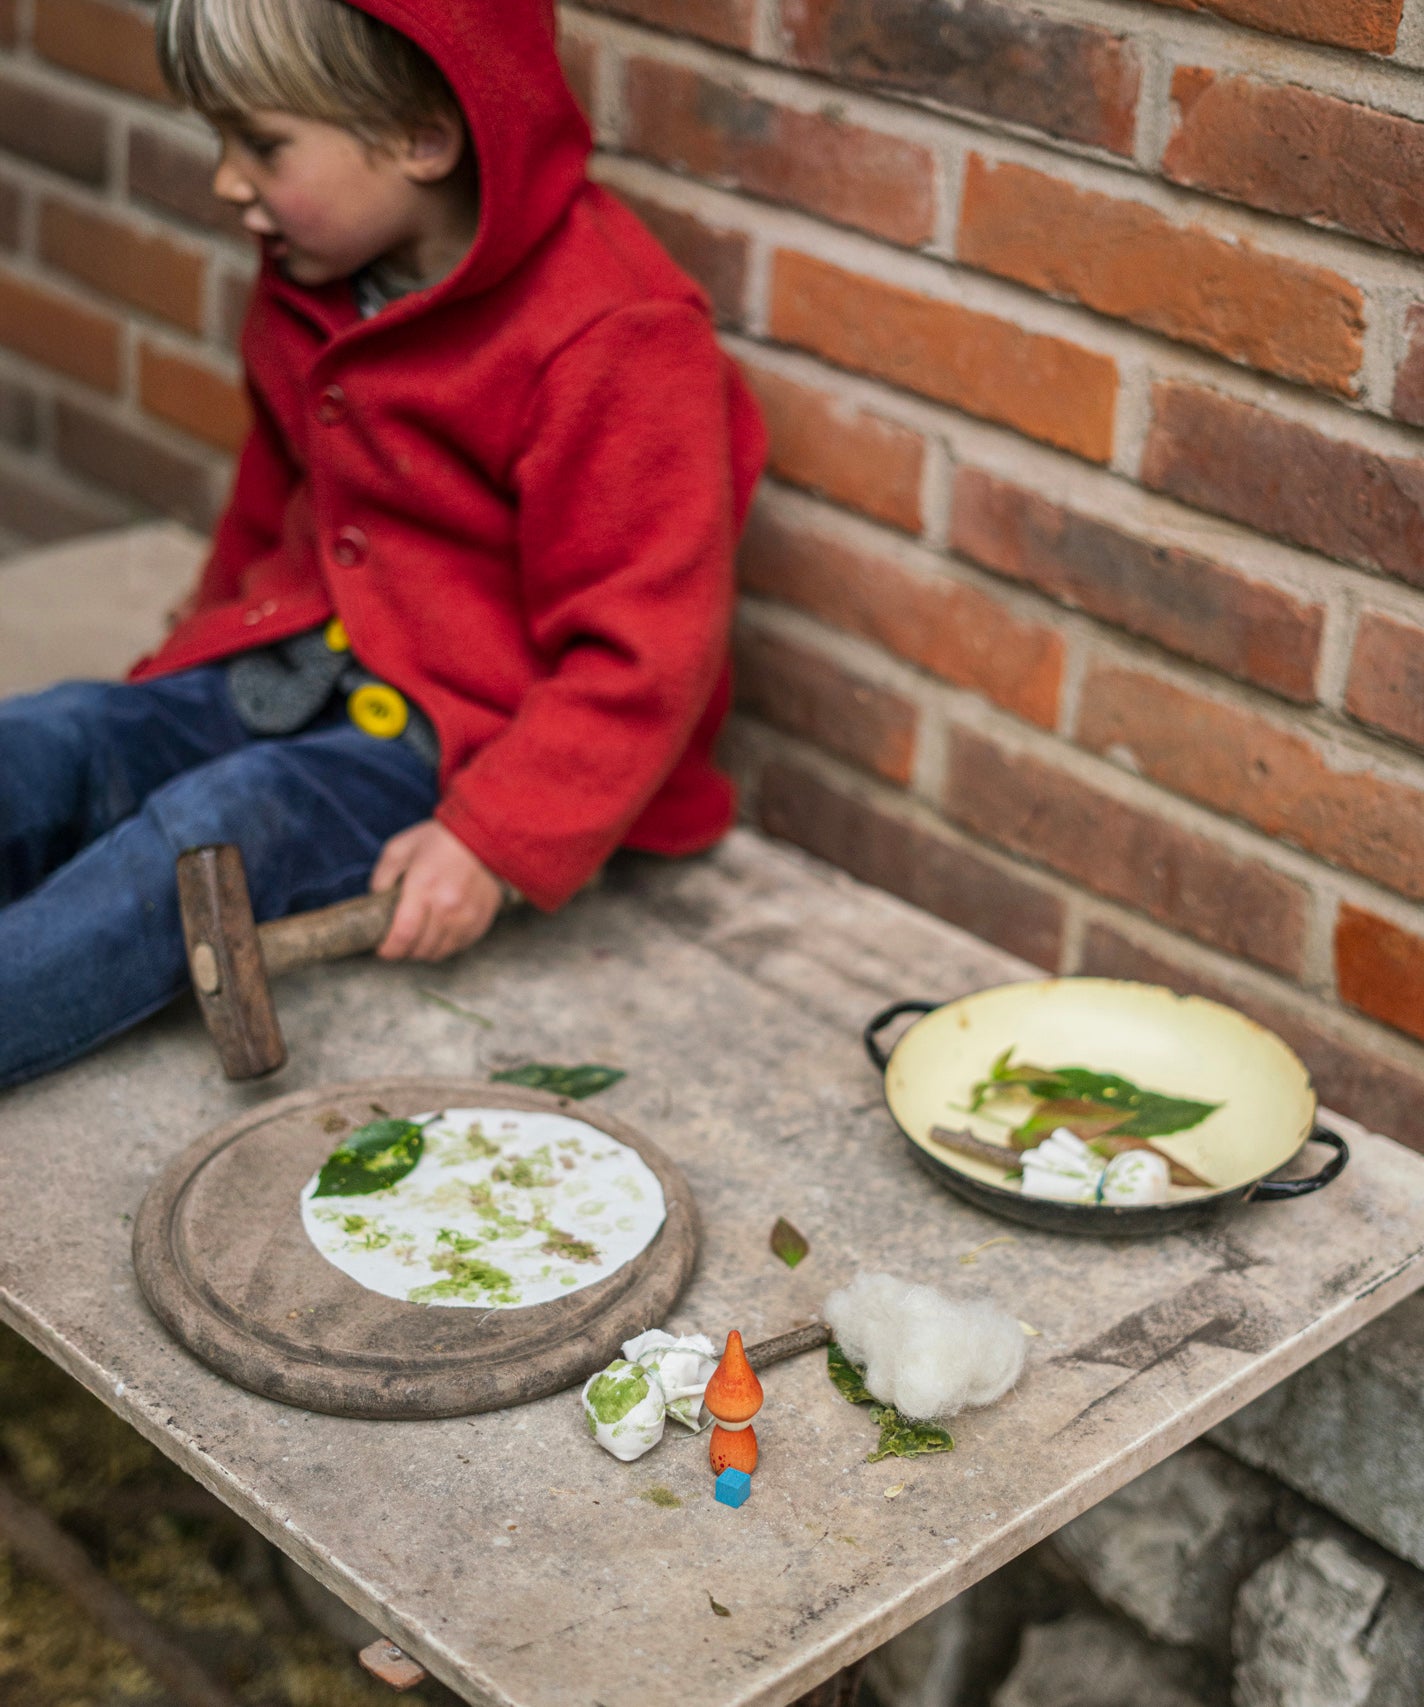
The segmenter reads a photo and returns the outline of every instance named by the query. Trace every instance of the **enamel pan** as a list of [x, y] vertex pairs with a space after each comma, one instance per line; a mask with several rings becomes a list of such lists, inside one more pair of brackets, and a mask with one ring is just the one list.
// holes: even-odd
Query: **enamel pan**
[[[1305, 1066], [1278, 1037], [1225, 1005], [1154, 986], [1107, 979], [1062, 978], [998, 986], [946, 1004], [902, 1001], [877, 1014], [863, 1033], [867, 1052], [884, 1075], [885, 1101], [919, 1162], [942, 1183], [983, 1210], [1038, 1228], [1114, 1237], [1164, 1234], [1201, 1222], [1228, 1204], [1282, 1202], [1321, 1189], [1340, 1174], [1349, 1158], [1344, 1139], [1315, 1123], [1316, 1099]], [[939, 1125], [1002, 1144], [1008, 1141], [1004, 1125], [966, 1111], [974, 1084], [987, 1076], [992, 1062], [1012, 1046], [1015, 1059], [1049, 1068], [1076, 1066], [1117, 1074], [1147, 1089], [1222, 1105], [1196, 1128], [1153, 1141], [1167, 1154], [1214, 1184], [1208, 1192], [1174, 1187], [1170, 1202], [1147, 1206], [1078, 1205], [1024, 1197], [1005, 1169], [933, 1144], [928, 1134]], [[1335, 1152], [1309, 1177], [1268, 1178], [1293, 1160], [1307, 1141], [1329, 1146]], [[893, 1021], [908, 1014], [921, 1015], [886, 1053], [879, 1039]]]

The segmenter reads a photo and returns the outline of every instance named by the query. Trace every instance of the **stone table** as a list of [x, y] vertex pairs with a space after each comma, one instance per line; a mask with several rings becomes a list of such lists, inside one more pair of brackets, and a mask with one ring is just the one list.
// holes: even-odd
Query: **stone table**
[[[893, 1128], [855, 1034], [879, 1004], [902, 995], [954, 996], [1029, 970], [913, 909], [741, 832], [713, 857], [677, 867], [635, 860], [556, 918], [508, 917], [483, 949], [439, 969], [356, 964], [301, 975], [282, 986], [281, 1013], [295, 1062], [271, 1089], [227, 1086], [194, 1012], [180, 1009], [72, 1071], [0, 1099], [0, 1314], [471, 1702], [655, 1707], [692, 1690], [705, 1707], [784, 1703], [964, 1588], [1223, 1417], [1424, 1281], [1424, 1158], [1346, 1125], [1356, 1161], [1331, 1189], [1293, 1204], [1246, 1207], [1195, 1233], [1122, 1246], [1011, 1229], [963, 1206], [922, 1174]], [[831, 1389], [817, 1355], [770, 1370], [753, 1500], [738, 1512], [714, 1503], [703, 1441], [672, 1439], [631, 1467], [615, 1463], [586, 1439], [572, 1393], [514, 1411], [437, 1423], [361, 1423], [293, 1411], [227, 1386], [172, 1343], [143, 1306], [128, 1263], [129, 1223], [149, 1182], [177, 1148], [275, 1091], [371, 1075], [484, 1073], [522, 1058], [616, 1063], [629, 1074], [599, 1105], [652, 1134], [685, 1169], [706, 1219], [701, 1265], [672, 1325], [763, 1336], [813, 1317], [824, 1294], [859, 1269], [883, 1269], [996, 1300], [1038, 1329], [1020, 1390], [997, 1406], [958, 1418], [953, 1455], [869, 1466], [874, 1428]], [[780, 1213], [809, 1236], [812, 1256], [791, 1272], [770, 1255], [766, 1236]]]
[[[1191, 1234], [1121, 1245], [1031, 1233], [971, 1211], [924, 1176], [893, 1127], [856, 1033], [876, 1008], [899, 997], [950, 998], [1033, 970], [885, 895], [740, 831], [715, 856], [677, 866], [631, 859], [557, 918], [508, 915], [485, 945], [442, 968], [354, 964], [301, 974], [280, 986], [279, 1005], [294, 1063], [269, 1087], [227, 1085], [194, 1010], [182, 1006], [65, 1074], [0, 1097], [0, 1315], [468, 1701], [534, 1707], [655, 1707], [686, 1698], [710, 1707], [784, 1704], [997, 1567], [1424, 1284], [1424, 1159], [1342, 1121], [1355, 1161], [1332, 1188], [1296, 1203], [1242, 1208]], [[652, 1135], [686, 1171], [706, 1221], [702, 1261], [671, 1326], [762, 1337], [813, 1317], [827, 1292], [859, 1270], [882, 1269], [1002, 1303], [1037, 1329], [1020, 1389], [996, 1406], [957, 1418], [954, 1454], [870, 1466], [875, 1428], [831, 1388], [818, 1355], [769, 1370], [753, 1499], [738, 1512], [714, 1503], [703, 1440], [672, 1438], [635, 1465], [618, 1465], [587, 1440], [574, 1394], [487, 1416], [428, 1423], [350, 1422], [289, 1409], [228, 1386], [175, 1345], [143, 1306], [129, 1262], [129, 1225], [151, 1179], [191, 1139], [270, 1096], [325, 1082], [392, 1074], [473, 1076], [526, 1059], [615, 1063], [629, 1075], [597, 1104]], [[767, 1233], [780, 1214], [809, 1236], [811, 1257], [789, 1272], [768, 1252]]]

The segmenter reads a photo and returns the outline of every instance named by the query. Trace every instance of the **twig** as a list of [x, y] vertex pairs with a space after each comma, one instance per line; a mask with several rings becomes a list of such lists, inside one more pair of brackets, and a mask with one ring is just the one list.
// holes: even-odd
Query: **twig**
[[825, 1323], [816, 1322], [758, 1343], [747, 1349], [747, 1359], [753, 1370], [759, 1370], [786, 1359], [828, 1345], [832, 1332]]
[[1011, 1147], [980, 1139], [968, 1132], [936, 1126], [931, 1128], [929, 1135], [931, 1141], [943, 1147], [952, 1149], [980, 1160], [1010, 1168], [1019, 1168], [1022, 1164], [1022, 1154]]
[[0, 1536], [18, 1560], [65, 1593], [101, 1628], [129, 1649], [144, 1667], [184, 1707], [238, 1707], [237, 1698], [199, 1666], [153, 1619], [117, 1588], [91, 1562], [81, 1547], [43, 1511], [18, 1494], [6, 1481], [0, 1479]]

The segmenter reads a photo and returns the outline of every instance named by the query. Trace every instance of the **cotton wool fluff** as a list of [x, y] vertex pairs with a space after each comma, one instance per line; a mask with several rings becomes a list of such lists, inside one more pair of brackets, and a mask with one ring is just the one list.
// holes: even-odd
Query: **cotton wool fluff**
[[1012, 1388], [1021, 1374], [1026, 1354], [1024, 1332], [1015, 1318], [990, 1303], [952, 1301], [929, 1286], [904, 1283], [884, 1274], [862, 1275], [827, 1299], [823, 1311], [838, 1344], [852, 1362], [864, 1368], [865, 1386], [881, 1401], [892, 1405], [906, 1417], [919, 1420], [952, 1416], [963, 1408], [989, 1405]]

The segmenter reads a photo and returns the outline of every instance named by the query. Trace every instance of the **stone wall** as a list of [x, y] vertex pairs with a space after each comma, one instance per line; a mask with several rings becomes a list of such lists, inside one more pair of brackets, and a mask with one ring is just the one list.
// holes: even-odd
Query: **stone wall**
[[[1280, 1031], [1305, 1055], [1328, 1102], [1424, 1145], [1424, 289], [1424, 0], [589, 0], [563, 8], [566, 61], [602, 144], [598, 169], [705, 284], [773, 425], [773, 465], [744, 556], [738, 766], [759, 823], [1049, 968], [1147, 978], [1226, 997]], [[251, 258], [206, 193], [210, 146], [165, 100], [152, 65], [150, 7], [139, 0], [0, 0], [0, 530], [43, 538], [154, 509], [205, 525], [218, 507], [243, 420], [233, 349]]]

